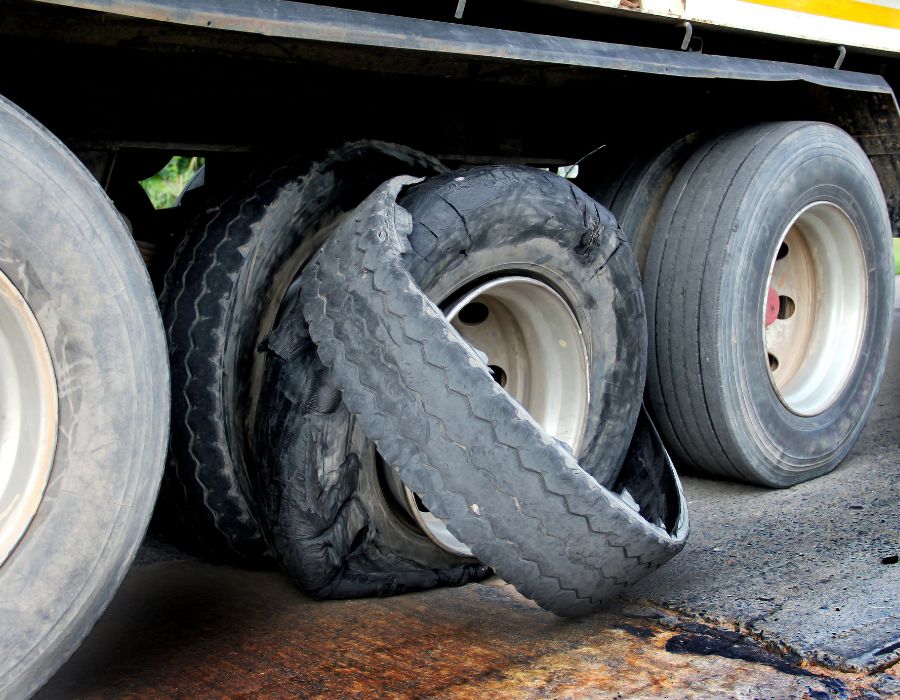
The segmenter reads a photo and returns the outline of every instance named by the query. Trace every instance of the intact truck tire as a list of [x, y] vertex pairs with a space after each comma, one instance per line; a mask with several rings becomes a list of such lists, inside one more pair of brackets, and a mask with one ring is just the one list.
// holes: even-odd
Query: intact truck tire
[[381, 180], [404, 171], [428, 175], [442, 170], [438, 162], [410, 149], [379, 142], [356, 142], [337, 149], [315, 166], [300, 158], [246, 182], [220, 206], [211, 208], [182, 242], [167, 274], [160, 303], [169, 340], [173, 392], [170, 455], [156, 518], [165, 537], [212, 558], [238, 564], [258, 565], [271, 561], [268, 545], [258, 523], [251, 481], [252, 433], [265, 356], [257, 347], [274, 326], [281, 304], [298, 271], [320, 245], [334, 220], [360, 202]]
[[660, 216], [644, 274], [650, 338], [647, 397], [666, 443], [680, 462], [712, 474], [783, 488], [829, 472], [844, 458], [860, 434], [873, 405], [885, 368], [893, 299], [890, 229], [882, 190], [867, 157], [849, 135], [830, 124], [789, 122], [754, 126], [708, 141], [693, 154], [672, 186]]
[[[659, 479], [668, 483], [672, 498], [650, 523], [621, 497], [603, 487], [497, 383], [487, 365], [422, 292], [403, 262], [410, 257], [411, 216], [394, 202], [398, 191], [413, 178], [396, 178], [378, 189], [339, 227], [301, 274], [301, 300], [318, 353], [342, 392], [343, 401], [400, 477], [475, 555], [523, 593], [557, 614], [572, 616], [597, 610], [604, 601], [681, 550], [687, 533], [687, 515], [679, 484], [670, 464], [661, 466]], [[599, 273], [621, 250], [614, 226], [587, 226], [584, 231], [582, 253]]]
[[658, 153], [631, 162], [620, 178], [602, 188], [593, 196], [615, 215], [619, 225], [632, 247], [638, 266], [642, 272], [660, 211], [673, 181], [696, 146], [697, 134], [690, 134], [677, 140]]
[[[534, 169], [513, 167], [481, 167], [433, 177], [407, 191], [401, 201], [414, 216], [408, 265], [419, 286], [447, 312], [457, 309], [453, 322], [485, 351], [507, 389], [554, 428], [555, 436], [576, 451], [598, 481], [610, 486], [617, 476], [637, 420], [644, 380], [645, 331], [639, 278], [629, 251], [619, 237], [613, 218], [565, 180]], [[317, 598], [389, 594], [470, 580], [486, 573], [461, 543], [452, 541], [398, 481], [351, 418], [308, 336], [301, 308], [297, 307], [267, 342], [270, 352], [257, 437], [260, 453], [260, 483], [267, 526], [282, 565], [302, 588]]]
[[0, 597], [0, 698], [22, 699], [34, 693], [74, 651], [112, 599], [142, 540], [155, 501], [165, 454], [169, 397], [165, 341], [153, 291], [145, 267], [124, 222], [98, 184], [76, 158], [38, 123], [0, 97], [0, 374], [3, 384], [0, 405]]

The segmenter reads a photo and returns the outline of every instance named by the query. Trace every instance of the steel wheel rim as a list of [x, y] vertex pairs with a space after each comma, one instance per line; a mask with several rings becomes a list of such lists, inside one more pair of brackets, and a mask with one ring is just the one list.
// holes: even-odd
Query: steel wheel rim
[[783, 405], [798, 416], [818, 415], [830, 407], [846, 386], [859, 359], [867, 309], [867, 276], [864, 249], [857, 229], [844, 211], [830, 202], [815, 202], [802, 209], [785, 229], [774, 252], [763, 300], [763, 327], [766, 361], [771, 384]]
[[48, 482], [56, 446], [58, 419], [58, 401], [56, 381], [48, 346], [37, 321], [28, 304], [10, 280], [0, 271], [0, 396], [0, 565], [6, 560], [27, 530], [38, 508]]
[[[446, 317], [467, 342], [471, 344], [491, 368], [495, 378], [535, 419], [551, 435], [567, 445], [577, 455], [584, 435], [590, 397], [588, 353], [576, 314], [562, 296], [546, 283], [530, 277], [508, 275], [491, 279], [477, 286], [447, 307]], [[391, 490], [420, 529], [440, 548], [456, 556], [473, 557], [471, 550], [448, 531], [445, 524], [426, 509], [414, 492], [402, 483], [394, 470], [388, 467], [388, 483]]]

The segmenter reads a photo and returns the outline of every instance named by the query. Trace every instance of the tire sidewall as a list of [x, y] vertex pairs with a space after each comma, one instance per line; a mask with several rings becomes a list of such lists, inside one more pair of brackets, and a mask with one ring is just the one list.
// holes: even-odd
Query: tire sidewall
[[629, 240], [639, 267], [643, 269], [648, 255], [655, 227], [667, 195], [678, 173], [694, 151], [699, 135], [695, 133], [682, 137], [648, 159], [636, 165], [634, 173], [629, 173], [624, 186], [617, 191], [610, 204], [609, 208], [617, 217], [620, 226]]
[[[235, 471], [245, 494], [253, 494], [253, 485], [245, 467], [253, 461], [252, 437], [259, 393], [261, 389], [265, 362], [259, 345], [275, 324], [278, 312], [291, 283], [303, 266], [327, 238], [330, 226], [343, 212], [334, 202], [310, 195], [305, 178], [298, 176], [284, 182], [266, 206], [265, 215], [252, 224], [254, 230], [250, 247], [231, 296], [225, 322], [226, 340], [219, 360], [223, 379], [220, 385], [224, 427], [233, 464], [240, 465]], [[329, 172], [316, 179], [315, 188], [334, 182]]]
[[24, 697], [36, 690], [74, 650], [111, 599], [138, 548], [157, 493], [165, 449], [169, 390], [164, 337], [149, 278], [124, 224], [96, 183], [65, 149], [34, 122], [0, 102], [0, 230], [0, 269], [17, 287], [30, 306], [47, 342], [56, 377], [59, 399], [57, 444], [49, 482], [37, 512], [20, 542], [0, 568], [0, 697]]

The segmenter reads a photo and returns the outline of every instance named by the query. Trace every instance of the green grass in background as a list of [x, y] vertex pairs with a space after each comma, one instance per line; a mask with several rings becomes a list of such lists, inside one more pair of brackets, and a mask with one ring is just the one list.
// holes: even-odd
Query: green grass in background
[[140, 183], [150, 199], [155, 209], [164, 209], [173, 207], [191, 178], [204, 163], [204, 158], [184, 156], [174, 156], [160, 172], [145, 180]]
[[895, 268], [895, 274], [900, 276], [900, 238], [894, 238], [893, 241], [894, 262]]

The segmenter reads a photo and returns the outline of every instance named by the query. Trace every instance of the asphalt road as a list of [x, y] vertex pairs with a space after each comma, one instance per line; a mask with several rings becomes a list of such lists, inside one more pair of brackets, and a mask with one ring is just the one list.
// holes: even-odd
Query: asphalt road
[[769, 490], [741, 484], [693, 478], [683, 478], [692, 520], [691, 538], [680, 556], [639, 585], [632, 594], [690, 615], [731, 624], [837, 668], [869, 670], [896, 661], [900, 653], [900, 390], [900, 312], [895, 310], [892, 349], [885, 380], [864, 434], [845, 461], [831, 474], [786, 490]]
[[499, 581], [380, 600], [313, 602], [301, 595], [277, 572], [244, 571], [181, 557], [157, 546], [146, 548], [108, 612], [80, 650], [37, 697], [43, 698], [184, 697], [727, 697], [870, 698], [900, 697], [900, 680], [892, 668], [900, 655], [900, 342], [900, 314], [897, 310], [886, 379], [865, 433], [846, 461], [834, 473], [791, 489], [777, 491], [694, 478], [684, 478], [692, 516], [692, 537], [685, 551], [601, 615], [578, 621], [564, 621], [535, 607]]

